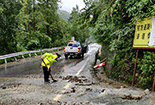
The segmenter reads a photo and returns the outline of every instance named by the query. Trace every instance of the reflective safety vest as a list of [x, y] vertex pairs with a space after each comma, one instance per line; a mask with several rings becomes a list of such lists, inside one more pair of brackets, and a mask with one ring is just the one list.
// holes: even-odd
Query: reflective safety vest
[[[55, 59], [58, 57], [57, 55], [54, 55], [50, 53], [46, 53], [42, 56], [43, 57], [44, 62], [42, 61], [41, 65], [50, 68], [51, 65], [53, 62], [57, 62]], [[45, 64], [44, 63], [45, 62]], [[46, 65], [45, 65], [46, 64]]]

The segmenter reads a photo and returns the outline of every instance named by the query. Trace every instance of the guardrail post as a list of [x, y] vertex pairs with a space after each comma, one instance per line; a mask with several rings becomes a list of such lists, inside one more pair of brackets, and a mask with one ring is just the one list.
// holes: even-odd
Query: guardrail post
[[40, 50], [41, 53], [41, 57], [42, 55], [42, 48], [41, 51]]
[[22, 54], [22, 58], [25, 59], [23, 55]]
[[7, 62], [5, 65], [5, 70], [7, 70]]
[[16, 57], [13, 58], [17, 61]]
[[5, 58], [5, 63], [7, 63], [7, 60]]
[[35, 55], [37, 56], [36, 52]]
[[30, 53], [29, 52], [29, 57], [31, 57]]

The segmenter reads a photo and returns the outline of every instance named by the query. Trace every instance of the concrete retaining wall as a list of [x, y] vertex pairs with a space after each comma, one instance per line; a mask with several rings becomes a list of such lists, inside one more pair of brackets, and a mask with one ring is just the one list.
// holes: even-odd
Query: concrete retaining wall
[[105, 60], [106, 64], [104, 68], [103, 66], [103, 68], [109, 78], [111, 78], [112, 66], [109, 62], [110, 62], [115, 53], [110, 51], [109, 50], [109, 45], [102, 44], [101, 53], [101, 57], [100, 55], [101, 59], [101, 60], [105, 58], [108, 58]]

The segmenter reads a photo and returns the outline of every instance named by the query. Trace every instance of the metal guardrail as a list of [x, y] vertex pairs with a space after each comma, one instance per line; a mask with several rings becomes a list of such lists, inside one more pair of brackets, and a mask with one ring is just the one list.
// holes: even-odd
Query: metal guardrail
[[34, 51], [28, 51], [15, 53], [5, 55], [1, 55], [0, 58], [0, 60], [4, 59], [6, 64], [7, 62], [7, 60], [5, 59], [9, 58], [14, 57], [17, 62], [16, 56], [22, 55], [22, 58], [24, 59], [24, 56], [23, 55], [28, 54], [29, 54], [30, 58], [31, 57], [31, 53], [34, 53], [37, 57], [37, 54], [35, 53], [41, 52], [41, 56], [43, 51], [48, 51], [59, 50], [63, 48], [64, 47], [58, 47], [56, 48], [46, 49], [42, 49]]

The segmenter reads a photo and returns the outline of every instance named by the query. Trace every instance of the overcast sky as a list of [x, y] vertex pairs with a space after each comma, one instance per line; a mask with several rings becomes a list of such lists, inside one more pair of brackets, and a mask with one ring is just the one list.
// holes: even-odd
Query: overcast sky
[[60, 3], [61, 8], [59, 9], [64, 10], [71, 13], [73, 7], [76, 7], [76, 3], [78, 5], [79, 9], [79, 10], [85, 7], [85, 5], [83, 1], [84, 0], [61, 0], [61, 5]]

